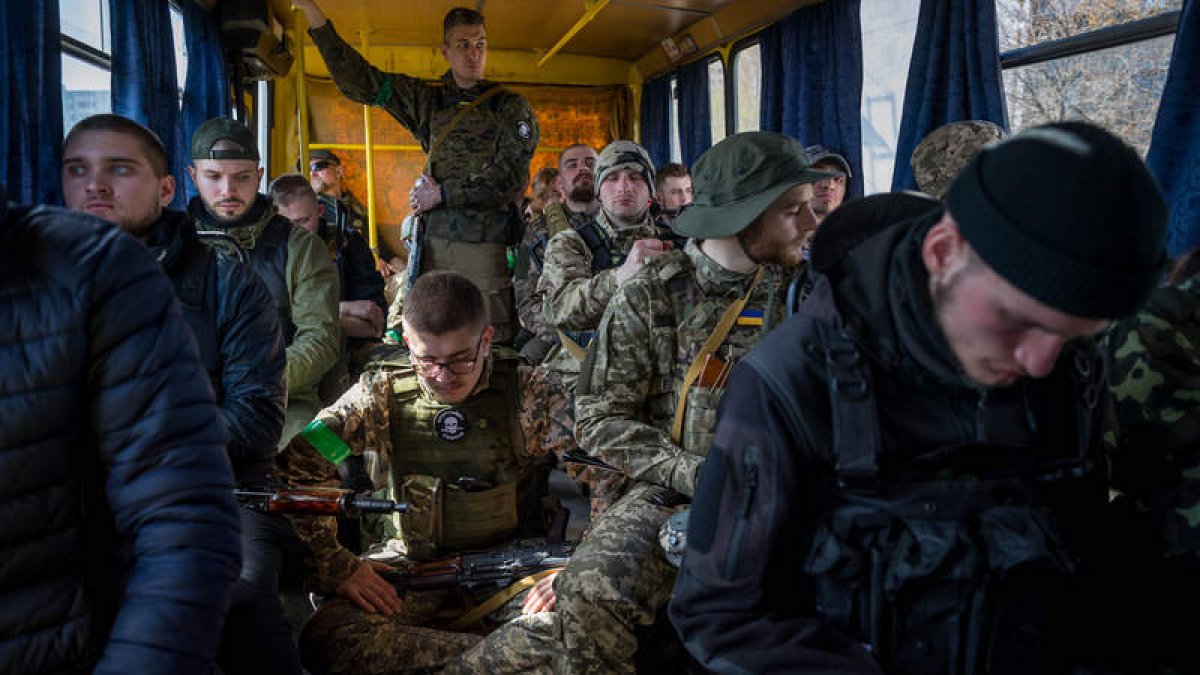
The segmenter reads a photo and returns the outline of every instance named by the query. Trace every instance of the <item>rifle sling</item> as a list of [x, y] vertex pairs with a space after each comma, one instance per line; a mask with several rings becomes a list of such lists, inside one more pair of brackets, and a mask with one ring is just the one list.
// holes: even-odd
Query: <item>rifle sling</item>
[[470, 102], [459, 109], [446, 126], [441, 129], [431, 144], [427, 155], [427, 159], [422, 173], [428, 174], [431, 169], [432, 157], [435, 151], [442, 143], [453, 129], [459, 124], [466, 114], [494, 95], [504, 90], [502, 86], [497, 84], [487, 90]]
[[539, 581], [563, 569], [556, 567], [550, 569], [542, 570], [519, 580], [497, 593], [459, 618], [450, 625], [451, 630], [460, 630], [478, 622], [486, 616], [499, 608], [525, 590], [531, 588]]

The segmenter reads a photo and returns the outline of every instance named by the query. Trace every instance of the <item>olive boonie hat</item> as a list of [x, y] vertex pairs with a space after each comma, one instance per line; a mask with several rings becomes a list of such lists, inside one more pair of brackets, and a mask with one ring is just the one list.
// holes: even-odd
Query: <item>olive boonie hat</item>
[[692, 204], [684, 208], [672, 224], [672, 229], [684, 236], [698, 238], [716, 238], [732, 236], [742, 231], [782, 194], [798, 185], [815, 182], [838, 174], [811, 169], [811, 159], [797, 139], [778, 133], [757, 131], [740, 133], [727, 138], [708, 150], [697, 160], [692, 169], [694, 195]]
[[[192, 160], [203, 159], [226, 160], [246, 160], [261, 161], [256, 141], [251, 131], [243, 124], [227, 117], [219, 117], [207, 120], [198, 127], [192, 137], [190, 156]], [[212, 147], [223, 139], [234, 146], [216, 150]]]

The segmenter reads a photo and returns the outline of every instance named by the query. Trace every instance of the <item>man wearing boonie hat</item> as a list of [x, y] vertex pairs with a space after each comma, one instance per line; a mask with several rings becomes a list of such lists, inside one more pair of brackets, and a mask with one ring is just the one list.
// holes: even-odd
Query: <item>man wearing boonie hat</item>
[[633, 673], [637, 628], [651, 625], [668, 600], [676, 572], [659, 543], [659, 529], [691, 495], [715, 425], [716, 409], [727, 373], [760, 338], [783, 319], [784, 266], [799, 263], [802, 241], [816, 225], [810, 206], [814, 182], [829, 175], [811, 169], [808, 155], [796, 140], [777, 133], [752, 132], [733, 135], [707, 151], [693, 166], [694, 200], [674, 221], [675, 230], [691, 239], [682, 251], [671, 251], [645, 261], [643, 270], [615, 291], [584, 364], [577, 387], [577, 439], [584, 450], [630, 478], [621, 497], [601, 515], [554, 583], [554, 609], [549, 617], [514, 621], [466, 654], [465, 666], [445, 672], [516, 672], [520, 671]]
[[270, 198], [257, 191], [263, 173], [257, 143], [248, 127], [230, 118], [220, 117], [204, 121], [193, 134], [191, 145], [192, 165], [186, 169], [200, 193], [189, 202], [188, 211], [202, 229], [223, 231], [238, 241], [248, 254], [250, 265], [264, 281], [273, 298], [287, 351], [287, 411], [280, 447], [312, 420], [321, 407], [316, 387], [323, 377], [338, 361], [342, 347], [342, 334], [338, 311], [339, 284], [337, 271], [323, 242], [313, 234], [278, 215]]
[[670, 616], [688, 652], [706, 672], [946, 673], [951, 672], [1122, 672], [1105, 660], [1145, 616], [1122, 607], [1111, 590], [1137, 582], [1139, 569], [1113, 565], [1113, 551], [1144, 539], [1111, 516], [1109, 465], [1101, 441], [1108, 394], [1104, 363], [1092, 339], [1114, 318], [1135, 313], [1158, 283], [1164, 270], [1167, 209], [1160, 189], [1135, 150], [1101, 128], [1077, 121], [1030, 128], [979, 152], [952, 182], [945, 207], [930, 199], [927, 209], [863, 208], [851, 242], [823, 228], [813, 246], [816, 286], [797, 314], [765, 338], [733, 373], [707, 461], [700, 474]]

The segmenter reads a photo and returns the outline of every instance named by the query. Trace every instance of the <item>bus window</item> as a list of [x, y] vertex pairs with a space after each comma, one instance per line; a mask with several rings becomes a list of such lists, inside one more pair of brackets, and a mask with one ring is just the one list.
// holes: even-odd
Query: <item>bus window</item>
[[735, 100], [735, 132], [756, 131], [760, 129], [761, 73], [761, 57], [759, 45], [755, 41], [734, 52], [732, 59], [734, 74]]
[[62, 46], [63, 128], [64, 134], [80, 120], [93, 114], [111, 112], [111, 63], [107, 0], [60, 0], [60, 26]]
[[712, 143], [715, 144], [722, 140], [726, 137], [725, 92], [725, 72], [724, 65], [720, 58], [716, 57], [711, 60], [708, 65], [708, 71]]
[[682, 163], [682, 156], [680, 136], [679, 117], [679, 96], [678, 77], [672, 76], [670, 80], [670, 105], [669, 120], [670, 154], [671, 162]]
[[863, 51], [862, 118], [862, 171], [865, 195], [890, 191], [897, 143], [912, 47], [915, 38], [919, 7], [919, 0], [862, 0], [860, 12]]
[[1020, 0], [997, 0], [997, 13], [1006, 99], [1011, 130], [1062, 119], [1084, 119], [1097, 123], [1126, 140], [1144, 155], [1149, 146], [1158, 106], [1166, 78], [1174, 39], [1174, 34], [1152, 36], [1105, 48], [1104, 44], [1085, 52], [1055, 57], [1052, 52], [1042, 58], [1030, 55], [1030, 48], [1039, 48], [1052, 41], [1079, 36], [1092, 31], [1144, 21], [1181, 6], [1181, 0], [1133, 3], [1108, 0], [1048, 0], [1033, 4]]
[[171, 24], [173, 41], [175, 48], [175, 58], [179, 103], [182, 107], [183, 94], [186, 81], [188, 62], [187, 45], [182, 13], [173, 3], [170, 7]]

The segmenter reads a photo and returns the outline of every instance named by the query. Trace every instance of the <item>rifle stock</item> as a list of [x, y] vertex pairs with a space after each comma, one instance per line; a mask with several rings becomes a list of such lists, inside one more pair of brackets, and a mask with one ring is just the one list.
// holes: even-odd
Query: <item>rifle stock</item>
[[524, 540], [513, 546], [501, 550], [459, 554], [428, 562], [408, 564], [383, 573], [398, 591], [459, 587], [471, 588], [489, 584], [503, 587], [532, 574], [549, 569], [565, 567], [574, 547], [565, 543], [555, 543], [548, 539]]

